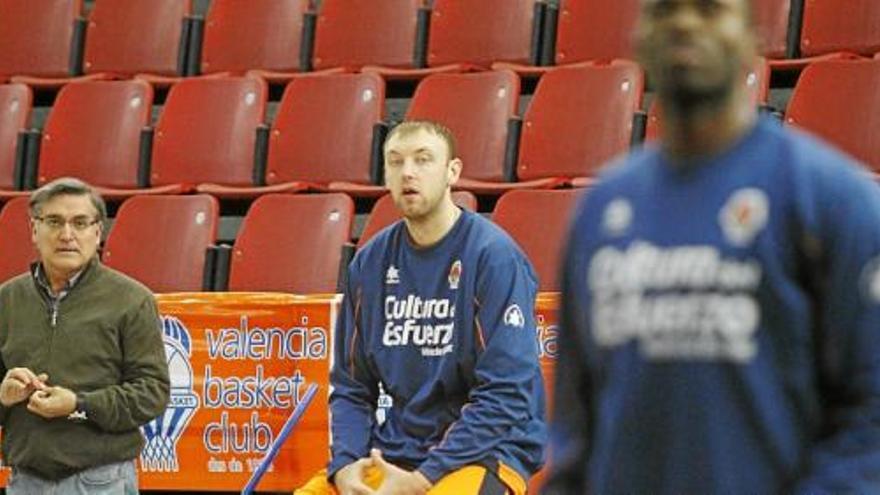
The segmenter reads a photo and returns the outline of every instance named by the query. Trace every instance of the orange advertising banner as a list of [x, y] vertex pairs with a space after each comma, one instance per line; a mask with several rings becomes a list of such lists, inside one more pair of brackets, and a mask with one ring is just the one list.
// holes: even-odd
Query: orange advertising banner
[[[171, 380], [171, 402], [163, 415], [141, 428], [147, 441], [138, 463], [141, 490], [190, 490], [240, 493], [277, 438], [283, 426], [314, 383], [319, 388], [312, 401], [303, 405], [306, 411], [256, 487], [258, 491], [292, 491], [326, 465], [329, 457], [329, 430], [328, 399], [333, 333], [341, 295], [300, 296], [274, 293], [183, 293], [157, 295]], [[537, 336], [549, 402], [552, 392], [556, 350], [558, 293], [540, 293], [536, 304]], [[538, 487], [544, 474], [540, 473], [530, 483], [531, 491]], [[9, 469], [0, 471], [0, 483], [4, 486]]]

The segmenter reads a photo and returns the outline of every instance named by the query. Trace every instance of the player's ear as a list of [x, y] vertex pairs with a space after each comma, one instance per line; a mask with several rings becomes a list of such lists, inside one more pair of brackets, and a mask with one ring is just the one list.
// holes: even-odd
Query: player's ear
[[460, 177], [463, 165], [461, 160], [459, 158], [455, 158], [449, 161], [449, 165], [447, 171], [448, 184], [452, 185], [456, 183]]

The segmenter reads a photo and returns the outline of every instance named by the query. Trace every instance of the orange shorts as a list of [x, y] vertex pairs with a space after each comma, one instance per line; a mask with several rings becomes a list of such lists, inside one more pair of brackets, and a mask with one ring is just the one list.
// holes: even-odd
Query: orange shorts
[[[524, 495], [526, 491], [526, 483], [516, 471], [504, 464], [500, 464], [497, 473], [479, 465], [470, 465], [454, 471], [440, 479], [429, 491], [428, 495]], [[294, 495], [338, 495], [333, 485], [329, 483], [327, 479], [326, 470], [321, 470], [304, 485], [294, 491]], [[378, 489], [382, 482], [382, 473], [376, 468], [368, 466], [364, 481], [372, 489]]]

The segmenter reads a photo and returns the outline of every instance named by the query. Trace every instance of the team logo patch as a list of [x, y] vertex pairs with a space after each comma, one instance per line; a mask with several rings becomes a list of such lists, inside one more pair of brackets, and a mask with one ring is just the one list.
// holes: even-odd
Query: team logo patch
[[178, 472], [180, 468], [177, 450], [177, 444], [200, 405], [200, 400], [194, 391], [193, 369], [190, 361], [192, 350], [191, 338], [188, 330], [178, 318], [162, 316], [163, 337], [170, 380], [170, 403], [162, 414], [142, 427], [146, 443], [140, 455], [141, 469], [148, 472]]
[[769, 210], [769, 201], [765, 192], [756, 188], [744, 188], [734, 192], [730, 197], [719, 213], [719, 222], [725, 237], [732, 245], [741, 247], [750, 244], [761, 230], [765, 227], [768, 220]]
[[460, 260], [456, 260], [451, 266], [448, 276], [448, 280], [450, 289], [454, 290], [458, 289], [459, 284], [462, 270], [462, 264]]
[[525, 318], [523, 313], [520, 307], [516, 304], [511, 304], [513, 305], [508, 306], [504, 313], [503, 318], [504, 323], [509, 326], [517, 328], [523, 328], [525, 325]]
[[386, 272], [386, 282], [385, 280], [386, 285], [394, 285], [399, 283], [399, 271], [394, 265], [390, 265]]
[[630, 201], [622, 198], [616, 198], [609, 203], [606, 207], [603, 216], [602, 224], [605, 231], [609, 234], [615, 236], [623, 234], [631, 225], [633, 217], [633, 209]]

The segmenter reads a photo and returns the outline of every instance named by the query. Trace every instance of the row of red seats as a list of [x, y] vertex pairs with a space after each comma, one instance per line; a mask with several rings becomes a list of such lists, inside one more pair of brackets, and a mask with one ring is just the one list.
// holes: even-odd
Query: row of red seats
[[[429, 8], [423, 0], [322, 0], [318, 12], [311, 12], [309, 0], [212, 0], [204, 21], [192, 16], [192, 0], [96, 0], [87, 22], [83, 17], [82, 0], [0, 0], [0, 81], [7, 77], [36, 86], [57, 87], [71, 80], [70, 76], [82, 73], [89, 79], [125, 78], [141, 74], [153, 83], [169, 84], [182, 75], [232, 73], [257, 70], [269, 80], [286, 81], [306, 71], [341, 71], [372, 70], [391, 78], [419, 78], [432, 73], [506, 67], [524, 74], [542, 73], [549, 65], [632, 57], [631, 34], [640, 0], [562, 0], [559, 8], [539, 0], [434, 0]], [[875, 0], [754, 0], [755, 17], [765, 41], [765, 55], [779, 68], [801, 67], [810, 58], [867, 55], [880, 51], [880, 3]]]
[[[156, 292], [215, 290], [251, 291], [276, 291], [298, 293], [327, 293], [337, 291], [337, 278], [347, 264], [355, 206], [348, 195], [337, 193], [306, 195], [268, 194], [254, 201], [247, 213], [232, 247], [216, 247], [219, 210], [217, 199], [209, 195], [167, 196], [140, 196], [129, 199], [120, 206], [101, 255], [105, 263], [139, 280]], [[500, 198], [491, 218], [511, 234], [535, 265], [542, 291], [558, 290], [557, 275], [558, 258], [568, 220], [564, 213], [572, 210], [580, 190], [569, 189], [549, 191], [513, 191]], [[34, 258], [27, 212], [27, 198], [18, 198], [7, 203], [0, 212], [0, 282], [25, 271]], [[357, 247], [361, 246], [382, 228], [397, 220], [398, 216], [389, 196], [383, 196], [374, 206], [358, 239]], [[476, 199], [471, 193], [454, 193], [454, 200], [462, 207], [475, 211]]]
[[[76, 176], [96, 185], [112, 201], [138, 194], [203, 192], [222, 198], [252, 198], [272, 192], [344, 192], [364, 198], [383, 194], [381, 176], [384, 98], [384, 81], [374, 74], [347, 74], [297, 79], [287, 87], [271, 127], [265, 126], [266, 86], [256, 78], [190, 78], [172, 87], [151, 139], [144, 129], [151, 124], [152, 90], [144, 81], [81, 82], [64, 87], [48, 116], [42, 136], [19, 137], [15, 134], [27, 126], [29, 91], [19, 84], [0, 86], [0, 134], [0, 199], [26, 195], [26, 190], [61, 176]], [[418, 86], [404, 117], [431, 119], [445, 123], [459, 137], [460, 153], [465, 165], [459, 188], [491, 196], [513, 189], [590, 185], [597, 167], [641, 139], [643, 75], [632, 62], [619, 61], [611, 64], [560, 68], [543, 75], [521, 120], [518, 116], [519, 80], [511, 71], [432, 75]], [[880, 170], [880, 95], [880, 60], [815, 62], [801, 76], [787, 109], [786, 120], [820, 135], [875, 169]], [[767, 67], [760, 63], [746, 80], [757, 106], [767, 101]], [[654, 139], [660, 131], [659, 114], [651, 107], [647, 136]]]

